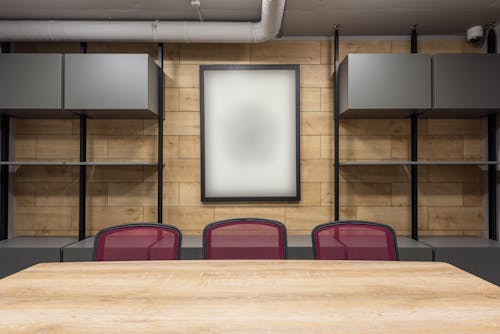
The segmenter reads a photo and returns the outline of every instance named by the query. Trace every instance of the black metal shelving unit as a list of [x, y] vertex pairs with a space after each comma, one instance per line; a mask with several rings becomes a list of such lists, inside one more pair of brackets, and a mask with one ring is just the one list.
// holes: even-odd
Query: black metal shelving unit
[[[340, 94], [339, 89], [334, 89], [334, 198], [334, 220], [339, 220], [340, 205], [339, 176], [341, 166], [409, 166], [411, 169], [410, 173], [411, 177], [411, 237], [415, 240], [419, 240], [418, 229], [418, 166], [428, 166], [432, 165], [441, 166], [457, 166], [462, 165], [487, 166], [488, 172], [488, 235], [490, 240], [498, 240], [497, 221], [497, 167], [500, 163], [497, 156], [496, 135], [496, 120], [497, 116], [493, 114], [487, 115], [487, 144], [488, 160], [480, 161], [423, 161], [418, 159], [418, 119], [426, 113], [416, 114], [410, 115], [410, 150], [411, 160], [405, 161], [341, 161], [339, 148], [340, 108], [339, 98]], [[334, 33], [333, 49], [334, 61], [334, 87], [340, 87], [339, 64], [339, 27], [337, 26]], [[488, 31], [488, 53], [496, 53], [496, 38], [493, 28]], [[411, 45], [411, 53], [418, 53], [418, 48], [417, 33], [414, 25], [411, 31], [410, 47]]]
[[[163, 57], [164, 43], [158, 43], [158, 60], [159, 64], [158, 77], [158, 92], [157, 96], [158, 113], [156, 118], [158, 122], [157, 161], [153, 162], [99, 161], [87, 161], [87, 115], [80, 114], [79, 161], [9, 161], [9, 125], [11, 116], [3, 114], [0, 117], [1, 125], [1, 143], [0, 180], [1, 184], [0, 191], [0, 240], [8, 239], [9, 211], [9, 203], [8, 199], [9, 191], [9, 166], [60, 166], [79, 167], [79, 220], [78, 239], [81, 240], [86, 237], [86, 188], [87, 166], [156, 166], [158, 175], [158, 187], [157, 206], [158, 216], [157, 223], [162, 224], [163, 190], [163, 112], [164, 100], [163, 77]], [[10, 43], [2, 43], [2, 53], [7, 53], [11, 52], [11, 47]], [[87, 43], [83, 42], [80, 45], [80, 53], [87, 53]]]

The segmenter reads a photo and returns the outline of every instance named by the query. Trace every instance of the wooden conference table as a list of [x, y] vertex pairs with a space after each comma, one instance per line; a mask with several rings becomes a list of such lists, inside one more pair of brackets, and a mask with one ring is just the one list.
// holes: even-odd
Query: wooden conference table
[[289, 260], [285, 261], [195, 261], [64, 263], [40, 264], [6, 278], [0, 281], [0, 333], [338, 333], [500, 333], [500, 288], [447, 264], [432, 262], [382, 262]]

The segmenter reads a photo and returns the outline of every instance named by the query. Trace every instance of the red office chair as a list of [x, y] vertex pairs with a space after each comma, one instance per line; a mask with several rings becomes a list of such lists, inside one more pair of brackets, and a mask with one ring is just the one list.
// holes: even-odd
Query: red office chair
[[203, 246], [205, 259], [286, 259], [287, 237], [286, 227], [280, 222], [265, 219], [251, 218], [242, 218], [240, 219], [231, 219], [215, 222], [206, 226], [203, 232]]
[[174, 260], [179, 258], [182, 234], [177, 228], [168, 225], [148, 223], [141, 223], [137, 224], [128, 224], [111, 227], [101, 230], [95, 237], [93, 253], [93, 259], [96, 261], [123, 261], [146, 260]]
[[365, 260], [396, 261], [399, 259], [396, 235], [393, 229], [387, 225], [369, 222], [357, 221], [340, 221], [320, 225], [314, 228], [312, 232], [312, 236], [313, 248], [315, 259], [326, 260]]

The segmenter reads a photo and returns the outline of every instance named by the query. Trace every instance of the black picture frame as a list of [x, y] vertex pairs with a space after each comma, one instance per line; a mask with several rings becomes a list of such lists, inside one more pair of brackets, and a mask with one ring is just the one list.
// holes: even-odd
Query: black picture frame
[[[300, 65], [296, 64], [276, 64], [262, 65], [200, 65], [199, 73], [200, 87], [200, 149], [201, 171], [201, 202], [233, 202], [256, 201], [271, 201], [275, 202], [296, 201], [301, 201], [300, 164]], [[205, 136], [206, 132], [205, 125], [205, 71], [219, 71], [234, 70], [253, 70], [257, 71], [274, 70], [294, 71], [295, 81], [295, 194], [291, 196], [206, 196], [206, 163]]]

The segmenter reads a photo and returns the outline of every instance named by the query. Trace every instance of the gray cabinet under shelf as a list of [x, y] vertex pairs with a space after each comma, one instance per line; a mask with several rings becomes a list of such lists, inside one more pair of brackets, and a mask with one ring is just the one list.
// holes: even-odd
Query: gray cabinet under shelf
[[397, 118], [406, 117], [414, 113], [419, 113], [432, 108], [431, 87], [431, 56], [419, 54], [348, 54], [341, 64], [339, 72], [340, 78], [340, 115], [347, 118], [351, 117], [362, 118]]
[[44, 117], [70, 117], [74, 116], [73, 114], [62, 110], [63, 58], [62, 54], [0, 54], [0, 113], [12, 115], [18, 117], [29, 117], [33, 118]]
[[433, 111], [425, 114], [426, 117], [452, 117], [456, 118], [465, 117], [478, 117], [493, 113], [497, 113], [500, 108], [500, 94], [497, 93], [500, 86], [500, 55], [496, 54], [440, 54], [433, 56]]
[[64, 108], [79, 113], [83, 113], [91, 117], [111, 118], [115, 117], [124, 118], [139, 118], [156, 117], [157, 113], [158, 75], [158, 67], [147, 54], [66, 54], [65, 59], [65, 80], [64, 85], [65, 89]]

